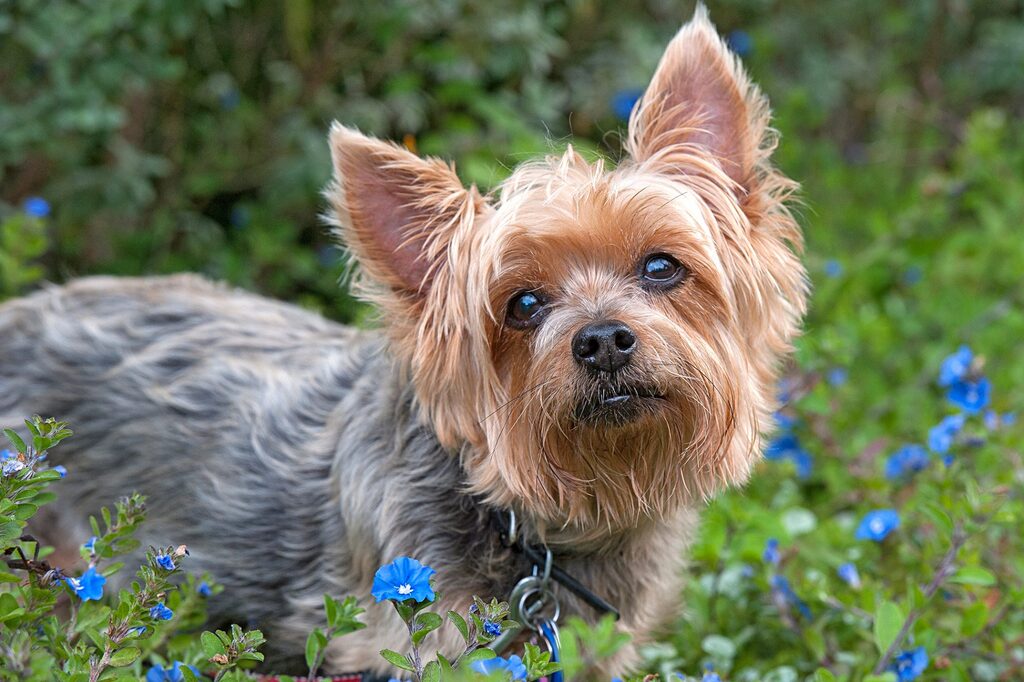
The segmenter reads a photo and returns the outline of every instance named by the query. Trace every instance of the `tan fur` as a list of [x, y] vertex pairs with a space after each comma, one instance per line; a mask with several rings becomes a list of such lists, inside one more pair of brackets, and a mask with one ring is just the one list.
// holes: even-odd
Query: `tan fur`
[[[459, 184], [453, 169], [335, 125], [331, 139], [338, 181], [330, 195], [346, 237], [363, 269], [362, 290], [383, 308], [397, 355], [407, 366], [432, 426], [447, 446], [460, 449], [473, 490], [496, 504], [524, 511], [550, 543], [597, 542], [704, 500], [723, 486], [744, 481], [759, 451], [759, 434], [770, 429], [775, 375], [805, 308], [806, 283], [798, 258], [802, 236], [785, 204], [796, 185], [773, 169], [768, 159], [773, 144], [766, 101], [719, 38], [702, 8], [672, 41], [630, 123], [626, 161], [609, 172], [602, 161], [590, 165], [573, 151], [522, 166], [485, 201]], [[634, 379], [655, 385], [669, 397], [665, 409], [623, 426], [592, 428], [573, 423], [572, 406], [588, 388], [568, 349], [568, 341], [583, 324], [602, 319], [620, 319], [636, 331], [641, 351], [628, 370]], [[645, 253], [670, 252], [693, 271], [689, 280], [673, 291], [652, 295], [638, 286], [635, 268]], [[540, 328], [530, 332], [509, 328], [503, 320], [508, 297], [526, 288], [546, 291], [554, 308]], [[365, 194], [369, 183], [378, 196], [388, 193], [407, 215], [403, 226], [357, 213], [353, 187]], [[405, 244], [424, 243], [419, 287], [395, 286], [405, 259], [378, 247], [395, 241], [394, 232], [405, 234]], [[377, 164], [374, 177], [368, 181], [362, 169]]]

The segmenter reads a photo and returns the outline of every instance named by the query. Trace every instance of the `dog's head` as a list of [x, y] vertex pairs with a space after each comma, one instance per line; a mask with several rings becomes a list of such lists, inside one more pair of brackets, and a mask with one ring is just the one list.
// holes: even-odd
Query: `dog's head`
[[759, 434], [770, 429], [777, 366], [797, 330], [806, 303], [805, 274], [797, 257], [802, 237], [784, 203], [795, 185], [771, 167], [767, 104], [700, 9], [668, 47], [647, 90], [630, 117], [626, 159], [614, 169], [586, 161], [573, 151], [518, 167], [490, 198], [462, 185], [451, 167], [335, 124], [330, 139], [336, 178], [328, 192], [342, 236], [361, 265], [358, 288], [382, 309], [396, 357], [409, 372], [425, 415], [444, 444], [461, 450], [471, 487], [497, 503], [526, 510], [539, 520], [582, 530], [626, 528], [665, 515], [746, 477], [759, 451]]

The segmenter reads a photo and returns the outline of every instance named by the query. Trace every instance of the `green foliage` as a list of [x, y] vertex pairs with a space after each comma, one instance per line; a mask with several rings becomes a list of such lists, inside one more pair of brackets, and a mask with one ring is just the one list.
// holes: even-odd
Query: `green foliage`
[[[48, 452], [71, 434], [64, 422], [36, 417], [24, 423], [30, 438], [28, 442], [12, 429], [3, 429], [13, 449], [0, 452], [0, 555], [4, 560], [0, 588], [0, 680], [79, 682], [141, 678], [144, 664], [160, 665], [170, 661], [216, 666], [216, 680], [241, 680], [245, 677], [235, 669], [242, 661], [262, 661], [257, 649], [264, 641], [259, 631], [245, 632], [233, 625], [230, 636], [221, 631], [183, 638], [177, 632], [197, 631], [206, 619], [197, 582], [190, 576], [180, 581], [180, 562], [187, 557], [186, 547], [149, 548], [133, 579], [118, 590], [111, 589], [125, 564], [110, 561], [139, 548], [134, 535], [145, 519], [144, 498], [134, 494], [116, 503], [113, 511], [105, 507], [90, 522], [94, 536], [81, 550], [88, 568], [75, 578], [45, 560], [50, 550], [24, 531], [26, 522], [55, 497], [48, 489], [62, 478], [59, 468], [48, 467]], [[180, 668], [185, 680], [199, 679], [189, 668]], [[63, 594], [64, 607], [57, 603]]]
[[[724, 494], [707, 509], [693, 554], [685, 617], [661, 641], [644, 647], [647, 668], [667, 680], [674, 671], [695, 675], [708, 663], [726, 680], [894, 680], [885, 669], [898, 651], [924, 646], [930, 659], [921, 680], [1014, 680], [1024, 673], [1024, 549], [1021, 545], [1021, 426], [968, 420], [947, 469], [936, 460], [911, 478], [886, 479], [885, 457], [904, 443], [925, 442], [930, 428], [951, 411], [934, 381], [942, 358], [968, 342], [993, 384], [993, 408], [999, 415], [1023, 410], [1024, 362], [1018, 348], [1024, 333], [1024, 132], [1019, 124], [1024, 91], [1024, 33], [1015, 1], [774, 3], [723, 0], [710, 8], [722, 33], [742, 29], [753, 45], [744, 62], [772, 100], [781, 140], [775, 159], [804, 186], [807, 261], [816, 290], [795, 365], [788, 370], [788, 416], [814, 467], [805, 479], [787, 462], [766, 462], [746, 489]], [[336, 284], [344, 268], [316, 214], [324, 205], [319, 193], [330, 172], [324, 133], [331, 118], [456, 161], [463, 179], [490, 188], [523, 158], [572, 142], [589, 154], [620, 155], [613, 96], [643, 86], [667, 40], [690, 8], [651, 0], [534, 3], [470, 0], [371, 3], [99, 0], [91, 3], [20, 2], [0, 5], [0, 234], [0, 298], [16, 295], [38, 280], [90, 273], [144, 274], [191, 269], [317, 309], [342, 321], [361, 321], [366, 313]], [[0, 572], [0, 679], [84, 679], [110, 649], [105, 676], [137, 675], [149, 664], [182, 661], [231, 680], [256, 659], [260, 633], [182, 634], [200, 629], [204, 611], [193, 577], [174, 588], [150, 560], [129, 590], [76, 605], [71, 624], [51, 612], [64, 582], [45, 568], [46, 549], [23, 537], [26, 520], [51, 498], [60, 475], [38, 460], [65, 426], [34, 419], [33, 443], [12, 443], [20, 471], [0, 479], [0, 543], [9, 568]], [[95, 548], [82, 557], [113, 579], [145, 513], [140, 498], [128, 498], [94, 521]], [[623, 645], [610, 620], [591, 628], [571, 620], [562, 630], [567, 678], [576, 677]], [[316, 670], [331, 639], [359, 627], [357, 602], [326, 599], [324, 624], [309, 636], [309, 666]], [[411, 622], [422, 645], [439, 626], [456, 628], [474, 655], [488, 655], [473, 616], [453, 613]], [[874, 508], [895, 508], [903, 523], [882, 544], [853, 538], [858, 519]], [[155, 624], [147, 614], [156, 589], [175, 618]], [[52, 215], [30, 216], [20, 205], [33, 194], [50, 200]], [[862, 584], [856, 588], [836, 575], [842, 564], [856, 564]], [[779, 564], [763, 560], [767, 539], [779, 539]], [[121, 627], [136, 623], [150, 628], [144, 637], [121, 636]], [[442, 656], [423, 676], [452, 674]], [[846, 371], [846, 382], [829, 381], [837, 368]]]
[[[437, 598], [436, 593], [433, 598], [422, 600], [389, 598], [399, 618], [405, 623], [409, 633], [410, 649], [406, 655], [389, 649], [381, 650], [380, 655], [395, 667], [410, 673], [416, 682], [436, 682], [443, 679], [449, 682], [468, 681], [482, 679], [510, 680], [510, 673], [497, 669], [491, 671], [489, 675], [475, 669], [475, 665], [496, 657], [496, 652], [489, 647], [499, 636], [492, 631], [496, 626], [500, 633], [519, 630], [520, 624], [509, 619], [509, 603], [493, 599], [488, 603], [476, 596], [465, 615], [449, 610], [446, 618], [464, 640], [464, 647], [451, 661], [438, 651], [432, 660], [425, 660], [421, 647], [426, 637], [444, 624], [444, 619], [437, 614], [426, 610]], [[524, 665], [526, 680], [537, 680], [562, 668], [559, 664], [552, 662], [550, 653], [527, 643], [523, 655], [517, 662]]]
[[366, 626], [358, 620], [359, 615], [365, 611], [357, 605], [356, 599], [350, 596], [340, 602], [325, 594], [324, 600], [327, 625], [325, 629], [315, 628], [311, 631], [307, 639], [305, 651], [306, 662], [309, 667], [308, 678], [313, 679], [323, 661], [327, 645], [333, 638], [347, 634], [361, 629]]

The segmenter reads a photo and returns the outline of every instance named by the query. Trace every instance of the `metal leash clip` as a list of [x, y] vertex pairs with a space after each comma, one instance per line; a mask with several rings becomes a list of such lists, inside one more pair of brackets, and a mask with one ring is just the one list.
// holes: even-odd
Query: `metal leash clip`
[[500, 653], [515, 641], [524, 628], [528, 628], [541, 634], [541, 623], [550, 623], [552, 629], [560, 614], [560, 605], [551, 587], [552, 552], [546, 549], [543, 569], [535, 563], [532, 575], [523, 578], [514, 587], [509, 597], [510, 619], [518, 623], [517, 627], [505, 631], [492, 643], [491, 648]]

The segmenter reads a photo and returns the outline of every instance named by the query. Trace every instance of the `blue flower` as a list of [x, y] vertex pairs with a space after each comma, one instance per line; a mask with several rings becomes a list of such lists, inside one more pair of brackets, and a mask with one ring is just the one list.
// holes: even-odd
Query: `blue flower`
[[843, 272], [842, 264], [839, 261], [832, 259], [825, 262], [824, 271], [825, 275], [830, 278], [837, 278], [841, 276]]
[[67, 474], [67, 468], [62, 465], [58, 465], [53, 467], [53, 471], [57, 472], [63, 479]]
[[65, 578], [67, 584], [72, 590], [82, 601], [99, 600], [102, 596], [106, 578], [97, 572], [95, 567], [90, 567], [78, 578]]
[[0, 475], [7, 477], [12, 476], [23, 469], [27, 466], [22, 457], [17, 453], [5, 449], [0, 451]]
[[828, 371], [827, 379], [830, 385], [837, 387], [844, 385], [848, 378], [848, 371], [842, 367], [836, 367]]
[[229, 111], [234, 110], [238, 105], [240, 101], [240, 95], [238, 91], [233, 88], [219, 94], [219, 103], [222, 109]]
[[867, 513], [860, 522], [855, 534], [855, 538], [861, 540], [871, 540], [877, 542], [881, 542], [895, 529], [899, 527], [900, 521], [898, 513], [891, 509], [879, 509]]
[[973, 354], [970, 348], [965, 345], [961, 345], [957, 351], [944, 359], [941, 364], [938, 382], [940, 386], [946, 387], [949, 386], [965, 377], [973, 360]]
[[637, 102], [643, 94], [642, 90], [634, 88], [618, 91], [612, 98], [611, 103], [611, 108], [616, 117], [624, 121], [628, 121], [632, 111]]
[[764, 453], [767, 460], [788, 460], [794, 463], [799, 478], [806, 478], [810, 475], [813, 468], [813, 460], [810, 454], [803, 449], [795, 435], [787, 432], [779, 436], [768, 444]]
[[945, 416], [940, 423], [930, 429], [928, 439], [928, 445], [931, 450], [939, 454], [946, 454], [952, 446], [955, 437], [963, 427], [965, 420], [964, 415], [959, 414]]
[[210, 586], [206, 581], [202, 581], [197, 588], [197, 593], [201, 596], [206, 597], [210, 597], [212, 594], [212, 590]]
[[930, 462], [930, 457], [928, 452], [923, 446], [915, 444], [906, 444], [890, 456], [886, 462], [885, 471], [886, 479], [895, 480], [920, 471], [927, 467]]
[[92, 536], [81, 546], [91, 554], [94, 553], [95, 549], [94, 547], [95, 543], [98, 538], [96, 536]]
[[[185, 665], [181, 661], [176, 661], [166, 669], [158, 664], [154, 664], [147, 673], [146, 678], [146, 682], [181, 682], [184, 678], [180, 668]], [[200, 677], [201, 673], [199, 669], [193, 666], [189, 665], [187, 667], [191, 670], [196, 677]]]
[[923, 277], [923, 270], [918, 266], [910, 266], [903, 272], [903, 281], [905, 285], [912, 286], [920, 282]]
[[147, 629], [146, 626], [136, 626], [131, 628], [127, 631], [129, 635], [140, 636], [144, 635]]
[[799, 612], [807, 619], [812, 619], [812, 614], [806, 603], [798, 597], [792, 589], [787, 579], [781, 575], [772, 575], [770, 582], [771, 588], [773, 593], [782, 604], [790, 604], [796, 607]]
[[150, 609], [150, 615], [154, 620], [163, 621], [171, 620], [173, 617], [173, 611], [162, 602], [160, 602]]
[[779, 545], [778, 540], [774, 538], [770, 538], [766, 543], [765, 549], [763, 553], [763, 560], [767, 563], [774, 565], [778, 565], [780, 561]]
[[850, 563], [844, 563], [838, 567], [837, 572], [840, 578], [849, 585], [855, 589], [860, 589], [861, 585], [861, 581], [858, 570], [854, 564]]
[[990, 383], [987, 378], [981, 377], [977, 381], [959, 380], [953, 383], [948, 389], [947, 398], [950, 402], [959, 407], [969, 414], [976, 414], [988, 405], [990, 398]]
[[502, 632], [501, 628], [499, 624], [489, 619], [484, 619], [483, 626], [484, 632], [488, 635], [495, 637], [499, 636]]
[[26, 214], [32, 217], [39, 218], [45, 218], [50, 214], [51, 208], [48, 202], [42, 197], [35, 196], [26, 199], [23, 205], [23, 209]]
[[714, 672], [708, 672], [703, 675], [701, 682], [722, 682], [721, 678], [719, 674]]
[[890, 666], [888, 670], [895, 672], [900, 682], [908, 682], [917, 678], [921, 675], [928, 666], [929, 660], [927, 653], [923, 647], [919, 647], [915, 649], [901, 652]]
[[175, 570], [175, 565], [172, 557], [168, 555], [164, 554], [159, 554], [155, 557], [155, 561], [157, 565], [165, 570], [170, 571]]
[[377, 602], [388, 600], [398, 601], [411, 600], [418, 602], [434, 600], [435, 595], [430, 583], [430, 579], [437, 571], [415, 560], [407, 557], [398, 557], [392, 562], [381, 567], [375, 574], [371, 592]]
[[998, 429], [1001, 421], [999, 415], [995, 410], [987, 409], [984, 413], [983, 420], [986, 427], [990, 431]]
[[729, 32], [726, 36], [725, 40], [729, 48], [740, 57], [745, 57], [752, 53], [754, 44], [752, 37], [745, 31], [737, 29]]
[[476, 661], [471, 665], [471, 669], [476, 672], [486, 675], [502, 671], [511, 673], [511, 680], [525, 680], [527, 676], [527, 670], [520, 657], [516, 655], [511, 655], [507, 659], [499, 657]]

